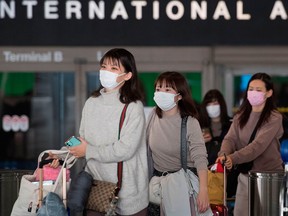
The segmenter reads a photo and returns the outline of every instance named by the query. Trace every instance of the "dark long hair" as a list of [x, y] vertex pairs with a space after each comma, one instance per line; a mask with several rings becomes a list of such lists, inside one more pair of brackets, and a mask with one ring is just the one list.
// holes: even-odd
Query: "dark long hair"
[[[134, 57], [130, 52], [125, 49], [121, 48], [114, 48], [105, 53], [103, 57], [102, 57], [100, 61], [100, 65], [102, 65], [104, 61], [104, 60], [108, 60], [120, 66], [120, 64], [124, 67], [125, 71], [124, 72], [126, 73], [131, 72], [132, 76], [129, 80], [125, 81], [124, 85], [119, 89], [120, 95], [120, 101], [123, 103], [127, 104], [139, 100], [143, 101], [143, 95], [141, 91], [140, 90], [139, 80], [137, 74], [137, 70], [135, 61]], [[93, 97], [97, 97], [100, 95], [100, 91], [103, 87], [102, 86], [91, 94]]]
[[220, 106], [220, 120], [222, 124], [226, 124], [224, 123], [229, 122], [230, 117], [228, 115], [226, 102], [222, 94], [219, 90], [215, 89], [210, 89], [205, 95], [202, 101], [200, 108], [200, 121], [201, 127], [210, 127], [211, 120], [209, 116], [206, 108], [209, 103], [216, 101], [218, 101], [218, 102]]
[[277, 111], [277, 109], [275, 101], [274, 90], [274, 86], [271, 78], [268, 74], [264, 73], [255, 73], [251, 78], [248, 83], [245, 94], [243, 100], [243, 101], [237, 113], [237, 114], [241, 115], [239, 117], [239, 122], [240, 128], [243, 128], [246, 124], [250, 116], [251, 110], [252, 112], [252, 107], [247, 98], [247, 92], [249, 88], [251, 81], [256, 80], [260, 80], [264, 82], [265, 84], [266, 91], [272, 90], [273, 91], [272, 96], [266, 99], [266, 102], [263, 110], [260, 116], [260, 118], [257, 124], [257, 127], [260, 127], [264, 122], [268, 121], [268, 119], [273, 111]]
[[[161, 73], [156, 80], [154, 86], [156, 90], [156, 84], [161, 84], [165, 83], [167, 87], [171, 87], [176, 91], [182, 96], [182, 99], [178, 101], [178, 105], [180, 112], [181, 117], [187, 116], [191, 116], [197, 118], [198, 120], [198, 113], [196, 108], [195, 103], [192, 98], [191, 92], [186, 79], [185, 78], [181, 73], [173, 71], [166, 71], [168, 72]], [[160, 119], [161, 117], [162, 119], [162, 111], [157, 105], [156, 109], [156, 113]]]

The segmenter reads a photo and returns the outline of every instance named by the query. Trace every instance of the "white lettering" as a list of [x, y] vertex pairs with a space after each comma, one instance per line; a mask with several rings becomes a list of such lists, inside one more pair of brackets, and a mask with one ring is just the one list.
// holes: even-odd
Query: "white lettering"
[[66, 4], [66, 17], [67, 19], [71, 19], [72, 18], [72, 14], [75, 14], [76, 19], [80, 19], [82, 18], [81, 9], [82, 6], [80, 2], [78, 1], [67, 1]]
[[45, 7], [44, 14], [44, 18], [47, 19], [58, 19], [59, 17], [58, 12], [57, 14], [58, 10], [58, 7], [57, 9], [58, 3], [58, 1], [45, 1], [44, 6]]
[[[45, 62], [52, 62], [52, 53], [49, 51], [42, 53], [37, 53], [33, 51], [29, 53], [14, 53], [10, 51], [3, 51], [4, 58], [5, 62]], [[63, 54], [59, 51], [54, 54], [54, 57], [55, 62], [56, 62], [55, 58], [57, 59], [57, 62], [59, 62], [61, 58], [61, 56], [63, 60]], [[55, 56], [57, 56], [56, 58]]]
[[[107, 19], [113, 20], [118, 19], [128, 20], [130, 17], [134, 16], [133, 12], [135, 11], [135, 15], [134, 20], [141, 20], [148, 14], [154, 20], [158, 20], [162, 18], [173, 20], [187, 19], [186, 13], [190, 15], [191, 20], [205, 20], [209, 19], [216, 20], [223, 19], [228, 20], [232, 19], [231, 14], [235, 20], [251, 20], [252, 16], [251, 12], [245, 10], [245, 0], [237, 0], [232, 2], [224, 0], [216, 0], [216, 8], [212, 12], [213, 8], [208, 8], [210, 1], [206, 0], [189, 0], [190, 7], [185, 8], [184, 5], [186, 6], [186, 1], [182, 0], [171, 0], [167, 1], [153, 0], [130, 0], [126, 1], [122, 0], [117, 0], [112, 3], [107, 0], [89, 0], [85, 1], [77, 0], [67, 0], [61, 5], [59, 0], [44, 0], [44, 9], [42, 4], [38, 4], [39, 0], [0, 0], [0, 19], [15, 19], [19, 13], [24, 20], [23, 13], [28, 20], [42, 18], [50, 20], [65, 19], [79, 19], [87, 18], [91, 20], [96, 19], [102, 20]], [[269, 16], [270, 20], [280, 19], [284, 20], [288, 20], [288, 13], [284, 0], [273, 0], [274, 4]], [[266, 19], [269, 17], [264, 17], [264, 11], [261, 18]], [[109, 10], [105, 11], [108, 7], [105, 3], [109, 4]], [[41, 11], [45, 13], [42, 15]]]
[[154, 20], [158, 20], [160, 16], [159, 13], [159, 9], [160, 11], [159, 7], [160, 9], [159, 1], [154, 1], [153, 4], [153, 18]]
[[16, 17], [15, 12], [15, 1], [13, 0], [11, 2], [10, 0], [10, 5], [9, 7], [7, 3], [5, 2], [7, 1], [0, 1], [0, 19], [5, 18], [5, 13], [6, 13], [8, 17], [12, 19]]
[[147, 4], [147, 2], [145, 1], [132, 1], [131, 4], [133, 6], [136, 8], [136, 18], [137, 20], [141, 20], [142, 18], [142, 7], [146, 6]]
[[198, 15], [202, 20], [206, 20], [207, 18], [207, 2], [205, 1], [201, 1], [201, 7], [197, 1], [191, 1], [191, 18], [192, 20], [196, 20]]
[[[182, 18], [184, 14], [184, 8], [183, 4], [179, 1], [171, 1], [167, 4], [166, 9], [166, 13], [169, 18], [173, 20], [178, 20]], [[173, 8], [175, 7], [177, 8], [177, 12], [175, 13], [173, 13]]]
[[104, 1], [99, 1], [98, 6], [97, 5], [94, 1], [89, 1], [89, 11], [88, 13], [89, 19], [95, 19], [95, 15], [96, 15], [98, 19], [104, 19], [105, 17], [105, 5]]
[[22, 2], [22, 6], [23, 5], [27, 7], [27, 17], [28, 19], [32, 19], [33, 17], [33, 6], [36, 6], [37, 5], [37, 1], [28, 0], [30, 1], [25, 0]]
[[249, 14], [244, 14], [243, 11], [243, 2], [241, 1], [237, 1], [237, 19], [240, 20], [249, 20], [251, 19], [251, 15]]
[[60, 51], [55, 51], [54, 54], [54, 62], [62, 62], [63, 60], [63, 53]]
[[97, 51], [96, 56], [96, 58], [99, 62], [103, 56], [103, 55], [102, 51]]
[[287, 18], [287, 14], [283, 5], [282, 1], [276, 1], [273, 7], [272, 11], [270, 15], [270, 19], [273, 20], [275, 20], [278, 15], [279, 17], [280, 15], [281, 19], [286, 20]]
[[225, 1], [219, 1], [215, 10], [213, 17], [214, 20], [218, 20], [221, 15], [222, 17], [223, 15], [224, 19], [229, 20], [231, 19], [231, 17], [227, 7]]
[[111, 19], [114, 20], [119, 16], [120, 16], [125, 20], [129, 19], [128, 18], [128, 14], [124, 5], [122, 1], [117, 1], [114, 6], [111, 16]]

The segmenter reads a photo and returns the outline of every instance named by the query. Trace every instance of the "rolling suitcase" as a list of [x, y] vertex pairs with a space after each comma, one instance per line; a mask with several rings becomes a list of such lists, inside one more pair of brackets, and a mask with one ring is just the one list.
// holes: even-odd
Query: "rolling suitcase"
[[[17, 200], [15, 202], [12, 209], [11, 216], [36, 216], [39, 211], [38, 210], [41, 204], [43, 197], [47, 196], [48, 193], [52, 191], [56, 192], [60, 197], [64, 196], [64, 200], [66, 200], [66, 192], [64, 195], [62, 190], [64, 186], [64, 191], [69, 189], [71, 179], [65, 175], [63, 175], [63, 169], [65, 173], [66, 165], [68, 169], [75, 163], [75, 159], [71, 157], [68, 158], [68, 151], [60, 150], [46, 150], [39, 155], [38, 162], [38, 166], [41, 162], [45, 164], [41, 164], [42, 167], [40, 169], [39, 176], [42, 175], [39, 180], [36, 179], [37, 173], [29, 175], [23, 175], [21, 179], [20, 188]], [[42, 156], [47, 152], [51, 152], [54, 154], [59, 155], [59, 157], [62, 161], [64, 158], [64, 162], [63, 168], [60, 172], [59, 177], [55, 180], [43, 180], [43, 171], [44, 171], [43, 166], [51, 161], [42, 162], [42, 160]], [[62, 178], [68, 178], [65, 180], [66, 184], [62, 184]], [[40, 186], [42, 188], [39, 190]], [[40, 182], [41, 177], [42, 181]]]
[[[44, 160], [39, 163], [40, 174], [39, 185], [39, 194], [38, 196], [39, 200], [36, 213], [37, 213], [37, 216], [68, 216], [66, 199], [67, 193], [67, 189], [66, 168], [66, 159], [64, 162], [60, 160], [60, 165], [62, 165], [61, 171], [59, 174], [59, 176], [54, 184], [55, 184], [51, 192], [47, 192], [49, 193], [43, 198], [43, 187], [44, 183], [43, 178], [43, 166], [53, 161], [53, 159], [48, 159], [50, 160]], [[55, 192], [57, 187], [57, 186], [62, 179], [62, 186], [63, 187], [59, 188], [62, 192], [61, 196], [60, 196]]]
[[210, 204], [210, 206], [214, 216], [228, 216], [228, 209], [226, 203], [226, 184], [227, 186], [226, 179], [226, 168], [223, 164], [224, 169], [223, 176], [224, 174], [223, 182], [224, 188], [223, 192], [224, 190], [224, 195], [223, 204]]

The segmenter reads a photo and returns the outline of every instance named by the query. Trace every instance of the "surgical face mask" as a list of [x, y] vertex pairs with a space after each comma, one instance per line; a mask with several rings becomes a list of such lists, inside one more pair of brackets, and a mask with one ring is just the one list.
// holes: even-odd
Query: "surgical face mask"
[[206, 106], [206, 109], [209, 117], [212, 118], [216, 118], [220, 116], [220, 110], [221, 112], [220, 105], [218, 104], [214, 104], [216, 105], [210, 105]]
[[252, 106], [257, 106], [261, 105], [265, 102], [266, 98], [265, 99], [265, 94], [264, 92], [256, 91], [252, 90], [254, 91], [248, 91], [247, 94], [247, 98], [249, 102], [251, 105]]
[[100, 70], [100, 81], [102, 86], [107, 89], [112, 89], [116, 87], [121, 84], [121, 83], [125, 81], [124, 80], [118, 83], [117, 81], [116, 81], [119, 76], [125, 75], [125, 73], [119, 74], [119, 75], [115, 73], [105, 70]]
[[170, 110], [174, 107], [176, 106], [175, 100], [175, 96], [179, 95], [180, 94], [175, 94], [164, 92], [155, 92], [154, 94], [154, 98], [153, 98], [157, 105], [161, 110], [166, 111]]

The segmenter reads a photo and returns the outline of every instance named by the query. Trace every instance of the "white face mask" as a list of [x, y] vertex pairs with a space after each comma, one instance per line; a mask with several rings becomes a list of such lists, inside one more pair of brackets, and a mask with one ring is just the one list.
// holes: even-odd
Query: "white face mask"
[[220, 116], [220, 110], [221, 112], [220, 107], [220, 105], [218, 104], [216, 105], [210, 105], [206, 106], [206, 109], [210, 118], [216, 118]]
[[112, 89], [116, 87], [123, 82], [124, 82], [124, 80], [118, 83], [117, 81], [116, 81], [119, 76], [125, 75], [125, 73], [119, 74], [119, 75], [115, 73], [105, 70], [100, 70], [100, 81], [102, 86], [107, 89]]
[[175, 96], [179, 95], [180, 94], [175, 94], [164, 92], [155, 92], [154, 94], [154, 98], [153, 98], [157, 105], [161, 110], [166, 111], [170, 110], [174, 107], [176, 106], [175, 100]]

